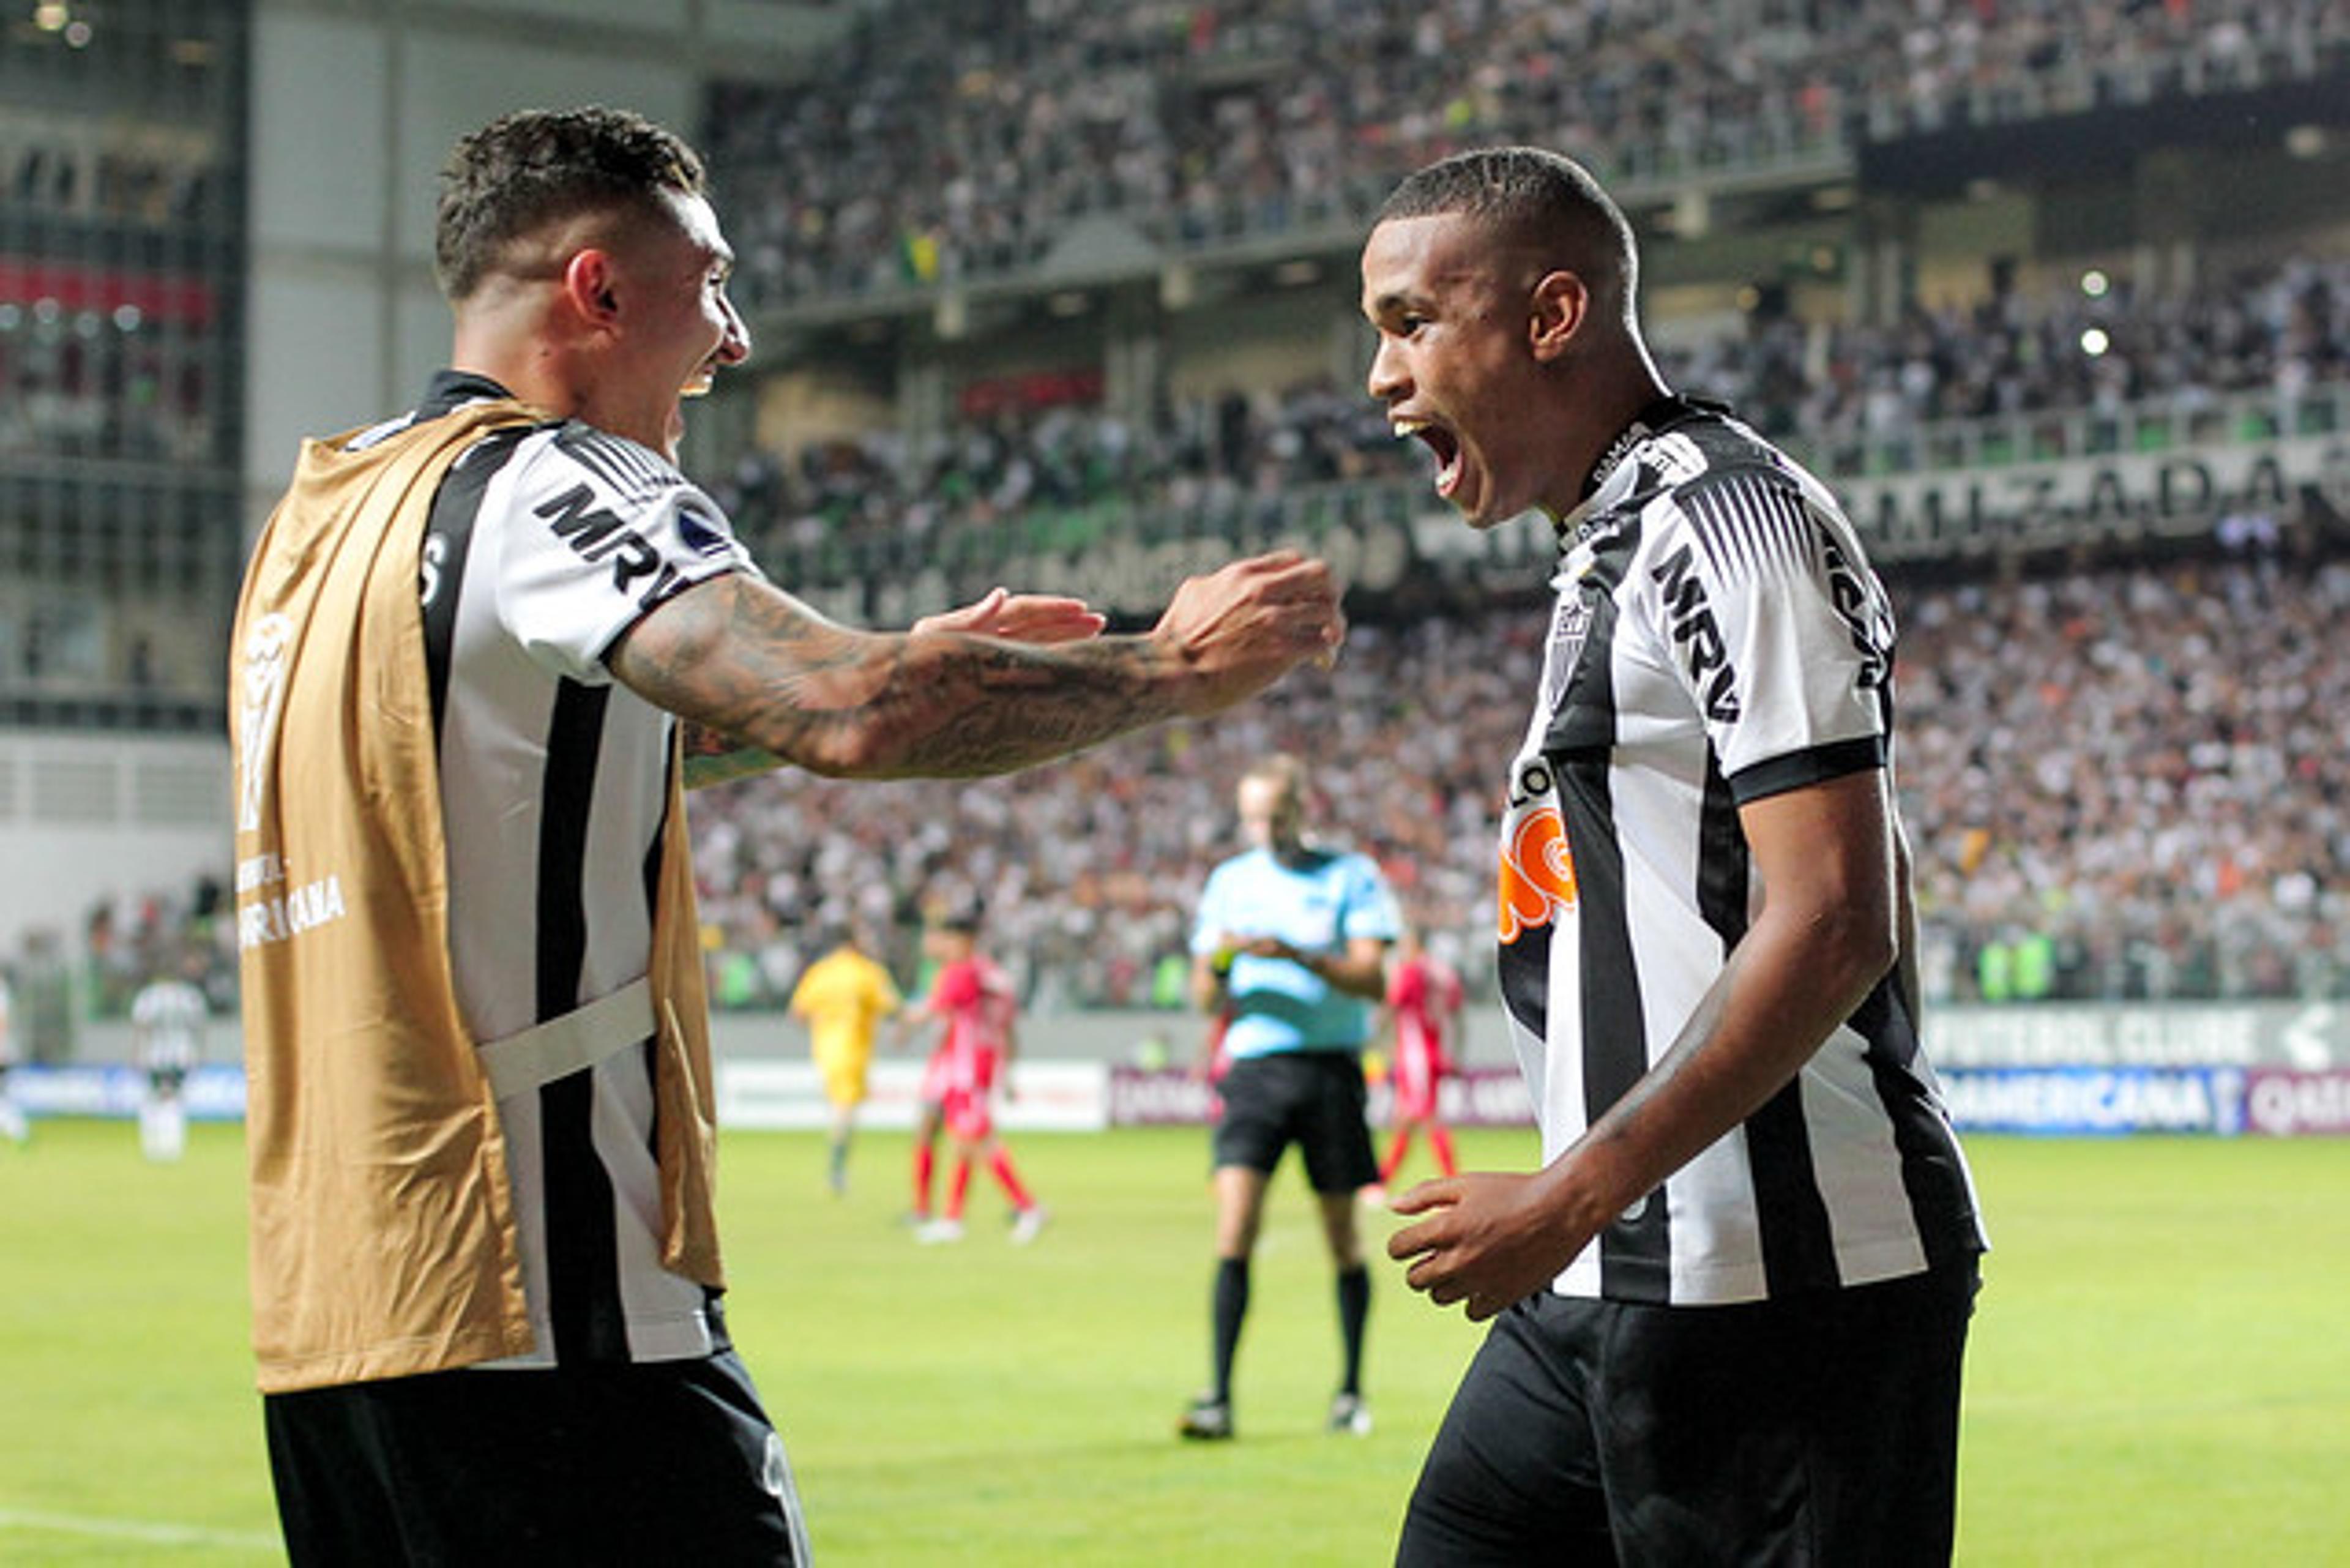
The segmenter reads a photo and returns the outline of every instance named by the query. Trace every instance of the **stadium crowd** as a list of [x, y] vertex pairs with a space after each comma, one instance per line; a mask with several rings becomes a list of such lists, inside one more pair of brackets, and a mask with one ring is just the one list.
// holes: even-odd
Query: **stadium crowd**
[[[2316, 386], [2350, 384], [2350, 261], [2310, 256], [2245, 267], [2183, 296], [2140, 296], [2125, 278], [2046, 298], [2007, 296], [1911, 312], [1891, 327], [1823, 326], [1780, 317], [1658, 350], [1669, 383], [1725, 400], [1828, 474], [1922, 464], [1938, 425], [2012, 415], [2193, 414], [2251, 395], [2271, 431], [2291, 424], [2274, 414]], [[1416, 447], [1394, 440], [1382, 414], [1359, 390], [1322, 380], [1181, 402], [1159, 421], [1138, 423], [1095, 407], [1002, 408], [920, 444], [890, 431], [807, 446], [795, 459], [753, 449], [712, 488], [756, 549], [771, 554], [862, 537], [931, 538], [941, 532], [1119, 505], [1131, 515], [1185, 514], [1318, 484], [1384, 479], [1418, 482], [1425, 464]]]
[[[2189, 568], [2143, 564], [1994, 584], [1903, 580], [1905, 799], [1919, 852], [1929, 973], [1937, 997], [2350, 994], [2350, 831], [2333, 714], [2350, 710], [2350, 661], [2326, 657], [2324, 632], [2350, 600], [2350, 564], [2290, 571], [2249, 556]], [[1296, 746], [1325, 761], [1326, 819], [1378, 853], [1444, 956], [1481, 977], [1492, 867], [1490, 778], [1515, 739], [1541, 612], [1503, 606], [1475, 618], [1360, 628], [1342, 666], [1211, 728], [1168, 730], [1056, 768], [1017, 788], [904, 784], [843, 792], [812, 780], [765, 781], [702, 795], [695, 808], [722, 1001], [763, 1005], [780, 998], [821, 928], [854, 909], [908, 933], [926, 898], [981, 894], [1036, 1007], [1154, 1002], [1171, 997], [1186, 919], [1239, 768], [1271, 746]], [[2249, 390], [2280, 397], [2350, 379], [2350, 263], [2298, 259], [2181, 300], [2105, 297], [1916, 313], [1896, 330], [1802, 337], [1787, 323], [1665, 356], [1675, 384], [1727, 396], [1803, 449], [1858, 431], [1878, 441], [1992, 410], [2194, 407]], [[919, 464], [884, 440], [792, 470], [755, 463], [717, 488], [772, 567], [799, 544], [879, 530], [927, 531], [1115, 498], [1172, 509], [1346, 479], [1423, 476], [1423, 461], [1349, 388], [1199, 404], [1150, 433], [1074, 407], [972, 427]], [[217, 888], [93, 910], [83, 938], [88, 996], [105, 1012], [189, 925], [209, 936]], [[2111, 335], [2103, 357], [2076, 351], [2091, 326]], [[19, 967], [53, 970], [56, 944]]]
[[1081, 223], [1110, 214], [1164, 247], [1191, 248], [1297, 228], [1357, 223], [1400, 171], [1471, 143], [1518, 140], [1573, 150], [1617, 183], [1774, 158], [1847, 151], [1861, 140], [2308, 78], [2350, 53], [2350, 0], [1735, 0], [1563, 5], [1534, 0], [1180, 0], [1105, 7], [1074, 0], [975, 0], [951, 8], [907, 3], [878, 9], [802, 80], [729, 83], [713, 94], [705, 138], [742, 258], [739, 292], [750, 307], [1034, 269]]
[[[1896, 585], [1902, 624], [1900, 788], [1918, 861], [1924, 972], [1935, 1000], [2350, 995], [2350, 668], [2325, 634], [2350, 608], [2350, 561], [2257, 531], [2234, 553], [2022, 579]], [[1267, 747], [1297, 747], [1315, 757], [1326, 823], [1378, 857], [1440, 952], [1488, 987], [1496, 772], [1517, 741], [1544, 612], [1523, 603], [1395, 628], [1359, 627], [1335, 672], [1295, 679], [1264, 701], [1212, 724], [1149, 733], [1009, 785], [909, 784], [852, 790], [806, 779], [756, 781], [697, 797], [699, 858], [724, 1000], [748, 1005], [779, 995], [822, 928], [858, 913], [908, 930], [929, 900], [980, 897], [1035, 1007], [1168, 1002], [1192, 899], [1222, 844], [1232, 779]]]
[[[751, 306], [1034, 267], [1073, 223], [1113, 213], [1176, 247], [1291, 226], [1356, 225], [1395, 171], [1471, 140], [1545, 140], [1634, 175], [2083, 104], [2220, 88], [2334, 68], [2350, 49], [2350, 0], [1937, 0], [1556, 5], [1528, 0], [1233, 0], [1092, 6], [1072, 0], [879, 8], [816, 80], [715, 88], [707, 139]], [[2350, 825], [2338, 732], [2350, 671], [2323, 636], [2350, 599], [2350, 563], [2240, 556], [1989, 582], [1897, 581], [1905, 628], [1903, 797], [1918, 847], [1930, 986], [1938, 997], [2350, 995]], [[1213, 726], [1164, 729], [1014, 784], [837, 787], [795, 778], [704, 793], [695, 806], [711, 945], [723, 1002], [772, 1004], [827, 925], [857, 909], [907, 935], [927, 901], [978, 894], [1035, 1007], [1171, 1001], [1186, 919], [1243, 765], [1276, 745], [1313, 753], [1330, 824], [1379, 856], [1442, 955], [1483, 978], [1492, 870], [1491, 779], [1516, 739], [1543, 612], [1504, 604], [1475, 617], [1358, 628], [1345, 661]], [[1724, 398], [1828, 474], [1924, 461], [1938, 429], [2001, 415], [2188, 411], [2350, 382], [2350, 263], [2314, 254], [2241, 271], [2178, 295], [2076, 291], [1919, 306], [1890, 327], [1828, 326], [1756, 311], [1735, 331], [1656, 334], [1669, 382]], [[910, 537], [1098, 507], [1176, 514], [1351, 480], [1424, 483], [1425, 461], [1351, 385], [1230, 390], [1129, 421], [1085, 403], [995, 410], [919, 447], [892, 433], [746, 456], [712, 486], [763, 558], [848, 538]], [[212, 438], [203, 384], [151, 320], [0, 307], [1, 454], [196, 455]], [[117, 1010], [136, 976], [192, 936], [220, 950], [216, 1002], [234, 966], [214, 888], [135, 894], [9, 958], [18, 974], [53, 974], [76, 948], [95, 1011]]]

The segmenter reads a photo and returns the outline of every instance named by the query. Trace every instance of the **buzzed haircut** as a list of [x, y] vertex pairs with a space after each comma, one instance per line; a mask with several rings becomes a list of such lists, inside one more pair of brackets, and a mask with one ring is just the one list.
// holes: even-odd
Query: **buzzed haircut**
[[[1586, 273], [1601, 268], [1622, 286], [1624, 306], [1628, 313], [1638, 287], [1638, 247], [1628, 219], [1593, 175], [1575, 160], [1544, 149], [1519, 146], [1472, 150], [1451, 156], [1411, 173], [1390, 193], [1375, 216], [1374, 223], [1453, 214], [1467, 216], [1509, 239], [1564, 253]], [[1586, 279], [1596, 287], [1604, 279], [1596, 275]]]
[[1274, 753], [1267, 755], [1250, 765], [1242, 775], [1242, 782], [1264, 781], [1279, 784], [1285, 798], [1302, 803], [1305, 796], [1306, 777], [1305, 764], [1295, 755], [1285, 753]]
[[633, 112], [592, 106], [565, 110], [526, 110], [506, 115], [460, 140], [441, 171], [436, 230], [436, 276], [446, 298], [463, 302], [508, 261], [515, 244], [550, 223], [588, 213], [638, 209], [656, 216], [659, 192], [701, 195], [706, 177], [700, 156], [678, 136]]

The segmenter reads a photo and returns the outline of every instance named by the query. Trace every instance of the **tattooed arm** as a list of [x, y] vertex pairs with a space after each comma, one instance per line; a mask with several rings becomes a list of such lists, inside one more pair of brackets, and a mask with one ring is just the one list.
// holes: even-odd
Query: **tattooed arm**
[[[919, 619], [911, 629], [914, 635], [962, 632], [1039, 644], [1064, 643], [1095, 637], [1103, 630], [1107, 618], [1075, 598], [1059, 596], [1014, 595], [999, 587], [972, 605]], [[725, 734], [691, 721], [682, 725], [687, 788], [700, 788], [770, 771], [784, 765], [784, 760], [763, 749], [739, 743]]]
[[[700, 785], [787, 763], [837, 777], [970, 776], [1006, 772], [1045, 762], [1166, 718], [1212, 713], [1261, 690], [1305, 657], [1333, 652], [1344, 633], [1335, 588], [1324, 565], [1284, 552], [1238, 562], [1183, 583], [1153, 629], [1139, 636], [1089, 637], [1060, 612], [1064, 639], [1006, 614], [1011, 607], [1072, 601], [997, 599], [924, 622], [905, 635], [844, 628], [768, 584], [729, 575], [685, 591], [639, 621], [610, 656], [615, 676], [640, 695], [689, 721], [689, 783]], [[974, 617], [1023, 640], [961, 630]]]

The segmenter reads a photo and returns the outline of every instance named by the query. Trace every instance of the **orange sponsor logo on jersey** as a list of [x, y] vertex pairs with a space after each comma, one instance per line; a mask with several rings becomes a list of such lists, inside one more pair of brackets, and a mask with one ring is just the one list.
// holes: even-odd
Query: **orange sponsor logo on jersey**
[[1573, 858], [1560, 812], [1555, 804], [1545, 803], [1523, 811], [1506, 826], [1501, 847], [1498, 884], [1499, 941], [1505, 946], [1515, 942], [1525, 929], [1547, 925], [1558, 911], [1574, 909], [1578, 897]]

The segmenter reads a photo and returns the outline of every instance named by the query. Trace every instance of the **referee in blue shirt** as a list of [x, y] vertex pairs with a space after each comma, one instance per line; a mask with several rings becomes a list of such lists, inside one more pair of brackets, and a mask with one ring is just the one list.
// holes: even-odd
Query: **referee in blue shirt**
[[1232, 1373], [1249, 1297], [1250, 1268], [1269, 1179], [1291, 1143], [1300, 1146], [1334, 1263], [1343, 1347], [1342, 1376], [1326, 1420], [1332, 1433], [1367, 1434], [1371, 1420], [1360, 1389], [1360, 1363], [1370, 1288], [1356, 1222], [1356, 1194], [1378, 1177], [1367, 1125], [1360, 1051], [1371, 1026], [1370, 1004], [1383, 995], [1387, 950], [1401, 924], [1396, 900], [1370, 857], [1309, 843], [1304, 835], [1305, 774], [1295, 757], [1275, 754], [1252, 767], [1236, 787], [1238, 815], [1251, 848], [1216, 867], [1205, 885], [1192, 929], [1192, 995], [1201, 1010], [1222, 1020], [1222, 1046], [1229, 1059], [1213, 1145], [1217, 1267], [1212, 1295], [1212, 1384], [1192, 1401], [1178, 1428], [1185, 1438], [1221, 1439], [1232, 1437]]

